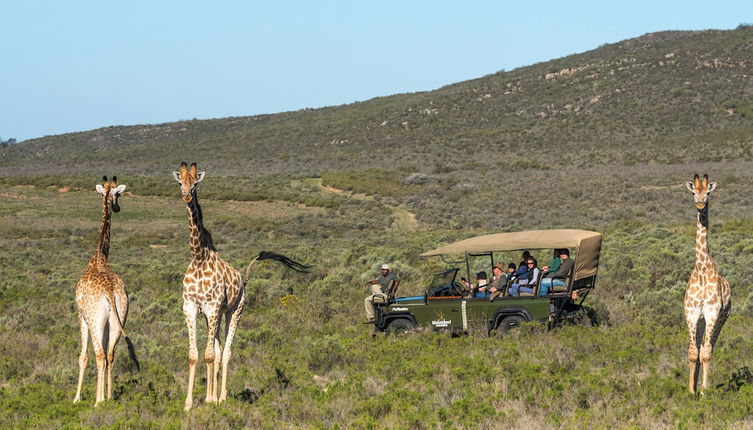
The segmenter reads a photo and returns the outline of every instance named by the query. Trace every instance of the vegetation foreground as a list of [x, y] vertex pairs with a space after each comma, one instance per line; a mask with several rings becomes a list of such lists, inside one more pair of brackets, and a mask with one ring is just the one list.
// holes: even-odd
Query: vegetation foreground
[[[159, 189], [123, 179], [129, 188], [113, 221], [110, 261], [115, 271], [124, 279], [131, 303], [126, 329], [134, 342], [143, 369], [137, 373], [121, 341], [114, 371], [115, 399], [93, 408], [96, 372], [90, 358], [81, 403], [74, 405], [79, 341], [73, 290], [95, 246], [102, 204], [92, 185], [83, 189], [65, 187], [66, 177], [51, 186], [7, 179], [0, 181], [0, 272], [2, 276], [0, 328], [0, 403], [2, 428], [338, 428], [693, 428], [697, 427], [736, 428], [753, 426], [753, 375], [751, 371], [753, 310], [746, 281], [753, 277], [751, 220], [712, 205], [711, 228], [713, 254], [732, 287], [733, 312], [714, 351], [710, 388], [702, 397], [687, 393], [687, 336], [682, 314], [682, 297], [693, 260], [693, 213], [689, 196], [676, 190], [674, 199], [687, 205], [682, 222], [622, 220], [589, 226], [605, 233], [598, 287], [588, 301], [594, 309], [593, 321], [548, 331], [533, 323], [505, 339], [487, 338], [481, 329], [460, 337], [420, 332], [398, 339], [372, 335], [369, 326], [362, 325], [363, 281], [372, 277], [378, 264], [389, 261], [404, 279], [400, 294], [420, 293], [434, 271], [445, 266], [440, 261], [416, 258], [422, 250], [487, 231], [427, 229], [411, 221], [401, 209], [365, 197], [305, 186], [295, 198], [242, 201], [203, 199], [205, 221], [226, 260], [241, 270], [261, 249], [274, 249], [316, 266], [308, 276], [283, 271], [274, 264], [260, 262], [250, 280], [247, 308], [239, 327], [230, 364], [228, 401], [220, 405], [199, 403], [188, 415], [182, 410], [187, 380], [187, 340], [181, 305], [181, 279], [189, 260], [187, 218], [178, 194], [161, 197]], [[206, 384], [203, 366], [199, 371], [194, 396], [203, 400]], [[588, 225], [589, 213], [574, 215], [573, 226]]]

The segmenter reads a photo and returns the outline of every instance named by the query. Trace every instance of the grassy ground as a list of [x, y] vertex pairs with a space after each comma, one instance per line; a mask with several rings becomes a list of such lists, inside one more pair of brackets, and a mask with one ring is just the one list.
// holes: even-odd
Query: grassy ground
[[[248, 307], [241, 322], [230, 367], [229, 400], [223, 405], [198, 404], [189, 415], [182, 411], [187, 375], [187, 340], [181, 310], [181, 278], [189, 260], [187, 220], [182, 202], [175, 196], [141, 195], [135, 186], [121, 200], [122, 211], [113, 217], [111, 263], [126, 283], [131, 303], [126, 327], [137, 348], [143, 371], [136, 372], [121, 344], [115, 371], [115, 400], [92, 408], [96, 376], [92, 356], [86, 375], [82, 403], [73, 406], [79, 342], [73, 291], [95, 244], [101, 208], [98, 193], [76, 188], [0, 185], [0, 277], [0, 347], [3, 352], [0, 369], [0, 428], [269, 428], [292, 427], [319, 428], [736, 428], [753, 426], [753, 376], [750, 371], [753, 342], [748, 334], [753, 317], [746, 280], [753, 276], [749, 217], [712, 218], [712, 250], [733, 288], [734, 311], [716, 347], [709, 391], [702, 397], [687, 394], [686, 331], [682, 317], [682, 293], [692, 265], [693, 216], [681, 223], [618, 221], [600, 226], [605, 235], [599, 286], [590, 300], [599, 323], [566, 327], [550, 332], [535, 323], [504, 339], [490, 339], [480, 333], [454, 338], [434, 333], [416, 333], [400, 340], [374, 336], [362, 321], [363, 280], [371, 277], [377, 264], [391, 261], [404, 279], [403, 295], [420, 292], [440, 262], [415, 258], [421, 251], [480, 232], [422, 228], [396, 221], [404, 213], [370, 198], [355, 199], [305, 182], [289, 185], [312, 205], [286, 200], [235, 201], [203, 199], [205, 220], [224, 258], [240, 269], [261, 249], [276, 250], [317, 266], [310, 275], [296, 275], [266, 261], [257, 266], [249, 286]], [[204, 397], [204, 368], [200, 366], [195, 398]], [[335, 206], [327, 204], [329, 198], [344, 199]]]

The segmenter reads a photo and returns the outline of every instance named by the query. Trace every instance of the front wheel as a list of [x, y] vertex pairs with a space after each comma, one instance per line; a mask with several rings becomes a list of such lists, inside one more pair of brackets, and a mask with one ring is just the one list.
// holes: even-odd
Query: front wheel
[[393, 334], [396, 336], [404, 336], [414, 329], [415, 329], [416, 325], [411, 321], [407, 319], [403, 318], [399, 318], [391, 321], [388, 325], [385, 331], [387, 335]]

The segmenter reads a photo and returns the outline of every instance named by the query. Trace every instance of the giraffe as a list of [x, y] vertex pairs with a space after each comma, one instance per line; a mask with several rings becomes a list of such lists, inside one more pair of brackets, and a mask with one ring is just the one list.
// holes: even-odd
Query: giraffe
[[[688, 350], [689, 370], [689, 379], [688, 386], [691, 393], [695, 393], [699, 368], [699, 358], [703, 368], [702, 390], [708, 387], [708, 373], [712, 355], [712, 349], [729, 314], [731, 306], [729, 285], [726, 279], [719, 274], [708, 248], [708, 202], [710, 193], [716, 188], [716, 183], [710, 182], [705, 174], [702, 179], [696, 174], [692, 182], [687, 182], [687, 187], [693, 194], [696, 208], [698, 212], [695, 248], [695, 265], [689, 280], [684, 300], [684, 311], [689, 333], [689, 346]], [[702, 316], [705, 324], [705, 331], [699, 355], [697, 332], [698, 324]]]
[[[112, 371], [114, 364], [114, 351], [121, 334], [125, 335], [124, 326], [128, 308], [128, 298], [122, 281], [108, 264], [111, 219], [112, 213], [120, 210], [118, 200], [127, 185], [118, 185], [116, 176], [109, 183], [105, 175], [102, 184], [97, 184], [95, 188], [103, 197], [102, 223], [96, 249], [76, 287], [76, 299], [81, 340], [81, 352], [79, 358], [79, 377], [74, 403], [80, 402], [83, 379], [88, 360], [87, 351], [88, 337], [91, 336], [96, 359], [97, 373], [97, 384], [95, 406], [105, 399], [105, 371], [107, 375], [107, 399], [112, 398]], [[126, 337], [131, 357], [135, 361], [130, 340]], [[107, 345], [107, 352], [103, 349]]]
[[[197, 313], [204, 313], [207, 323], [207, 343], [204, 354], [204, 359], [207, 369], [207, 386], [206, 403], [221, 402], [225, 401], [227, 396], [227, 375], [228, 363], [231, 357], [231, 347], [236, 329], [244, 307], [245, 289], [251, 266], [257, 260], [273, 259], [296, 271], [305, 272], [308, 267], [279, 254], [263, 251], [252, 260], [242, 278], [239, 272], [220, 257], [209, 232], [203, 225], [203, 217], [197, 196], [196, 185], [203, 180], [205, 172], [197, 170], [197, 163], [191, 163], [190, 170], [186, 162], [182, 162], [179, 171], [174, 171], [173, 176], [181, 184], [182, 199], [186, 204], [190, 234], [191, 261], [183, 279], [183, 310], [188, 330], [189, 346], [189, 375], [187, 393], [184, 408], [187, 412], [193, 407], [193, 391], [198, 354], [196, 333]], [[220, 341], [219, 323], [223, 315], [225, 316], [225, 331], [226, 335], [223, 351]], [[218, 375], [220, 362], [222, 366], [222, 379], [218, 397]]]

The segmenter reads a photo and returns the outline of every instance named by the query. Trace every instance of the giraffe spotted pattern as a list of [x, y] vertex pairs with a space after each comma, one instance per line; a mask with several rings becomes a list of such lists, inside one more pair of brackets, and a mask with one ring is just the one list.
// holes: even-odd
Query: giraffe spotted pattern
[[[97, 374], [97, 382], [95, 406], [104, 400], [112, 398], [112, 371], [114, 366], [115, 348], [122, 334], [128, 309], [128, 300], [123, 281], [114, 272], [108, 263], [111, 217], [113, 212], [119, 212], [118, 198], [126, 187], [125, 185], [118, 185], [115, 176], [110, 183], [105, 176], [102, 184], [96, 184], [96, 190], [104, 196], [101, 228], [96, 249], [76, 287], [76, 300], [81, 339], [81, 351], [79, 359], [79, 377], [74, 403], [80, 402], [84, 374], [88, 359], [87, 350], [88, 338], [90, 334], [96, 358]], [[102, 344], [106, 338], [108, 344]]]
[[[244, 283], [239, 272], [220, 258], [210, 233], [203, 227], [203, 218], [196, 191], [196, 185], [203, 180], [204, 172], [197, 171], [196, 163], [192, 163], [190, 168], [184, 161], [178, 171], [172, 173], [181, 186], [182, 198], [186, 205], [189, 223], [191, 259], [183, 281], [183, 309], [189, 337], [189, 377], [187, 395], [184, 406], [186, 411], [193, 407], [193, 390], [198, 353], [196, 332], [197, 316], [200, 312], [205, 315], [207, 322], [207, 343], [204, 353], [204, 359], [207, 369], [207, 403], [227, 400], [227, 368], [231, 355], [231, 345], [244, 306], [245, 292]], [[220, 342], [219, 324], [223, 315], [225, 316], [226, 338], [223, 346]], [[221, 386], [218, 393], [218, 374], [221, 362], [222, 366]]]
[[[692, 394], [696, 391], [699, 364], [703, 369], [702, 389], [708, 388], [708, 374], [714, 345], [729, 314], [731, 306], [729, 284], [718, 272], [708, 248], [708, 204], [710, 193], [716, 188], [716, 184], [708, 181], [708, 176], [704, 175], [702, 179], [696, 174], [693, 181], [687, 183], [687, 188], [693, 193], [695, 205], [698, 212], [695, 248], [695, 264], [689, 280], [684, 300], [684, 310], [689, 332], [689, 346], [688, 350], [689, 370], [688, 388]], [[702, 317], [705, 324], [703, 336], [699, 346], [698, 325]]]

